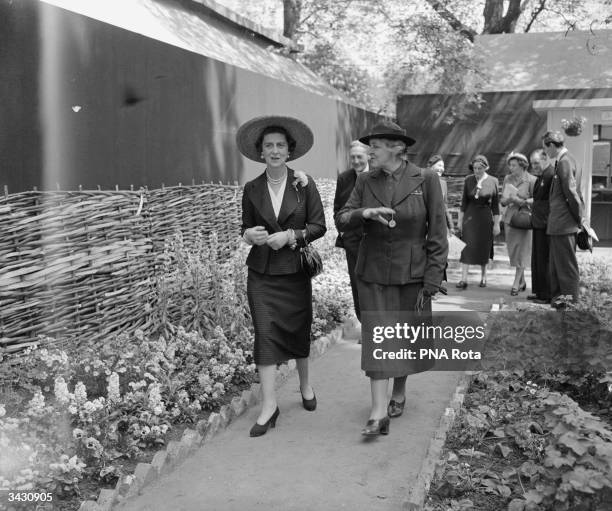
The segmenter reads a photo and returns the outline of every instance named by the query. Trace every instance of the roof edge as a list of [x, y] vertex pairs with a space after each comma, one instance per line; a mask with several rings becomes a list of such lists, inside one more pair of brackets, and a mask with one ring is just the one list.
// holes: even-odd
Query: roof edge
[[240, 27], [245, 28], [258, 35], [270, 41], [278, 46], [283, 46], [292, 49], [297, 49], [297, 45], [290, 39], [281, 34], [280, 32], [270, 29], [258, 24], [213, 0], [190, 0], [190, 2], [198, 4], [222, 19]]

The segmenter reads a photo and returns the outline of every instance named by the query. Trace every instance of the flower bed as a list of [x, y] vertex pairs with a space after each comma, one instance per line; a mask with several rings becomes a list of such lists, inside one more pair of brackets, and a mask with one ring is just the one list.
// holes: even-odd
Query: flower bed
[[[253, 334], [246, 296], [246, 246], [223, 263], [217, 263], [215, 238], [198, 240], [188, 248], [177, 235], [158, 262], [164, 270], [155, 284], [157, 293], [155, 317], [158, 334], [148, 337], [141, 331], [125, 332], [92, 346], [83, 338], [78, 348], [65, 351], [55, 339], [41, 339], [39, 346], [0, 362], [0, 489], [50, 491], [58, 502], [48, 509], [77, 509], [83, 499], [95, 499], [100, 488], [113, 487], [122, 475], [131, 473], [138, 462], [150, 461], [155, 451], [180, 435], [185, 427], [198, 422], [240, 393], [257, 378], [252, 358]], [[353, 305], [342, 251], [332, 249], [334, 232], [320, 242], [326, 271], [313, 281], [313, 338], [331, 330]], [[29, 509], [32, 503], [15, 504], [14, 509]]]
[[[612, 401], [610, 393], [612, 352], [609, 341], [612, 336], [612, 284], [609, 265], [597, 261], [581, 265], [581, 298], [576, 304], [569, 304], [566, 311], [552, 313], [531, 305], [521, 306], [492, 318], [491, 338], [487, 342], [494, 342], [498, 362], [506, 364], [511, 370], [481, 372], [475, 377], [460, 414], [446, 440], [444, 455], [429, 493], [426, 510], [430, 511], [479, 509], [516, 511], [601, 510], [612, 509], [612, 425], [608, 420]], [[593, 413], [583, 410], [580, 405], [588, 407]]]

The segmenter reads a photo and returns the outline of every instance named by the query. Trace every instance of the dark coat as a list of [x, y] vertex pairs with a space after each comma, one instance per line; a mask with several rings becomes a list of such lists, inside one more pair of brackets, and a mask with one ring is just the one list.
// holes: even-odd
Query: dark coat
[[549, 209], [549, 198], [554, 172], [554, 165], [550, 165], [545, 168], [539, 176], [537, 176], [533, 191], [532, 220], [533, 229], [545, 229], [547, 224]]
[[547, 225], [547, 234], [552, 235], [563, 235], [575, 233], [581, 231], [582, 205], [582, 201], [578, 193], [575, 179], [577, 168], [574, 158], [566, 151], [559, 159], [555, 167], [549, 200], [550, 208]]
[[[360, 174], [348, 201], [335, 217], [336, 226], [342, 231], [363, 225], [364, 234], [360, 245], [355, 272], [363, 281], [387, 285], [399, 285], [424, 282], [438, 287], [442, 280], [447, 258], [448, 248], [446, 220], [441, 188], [437, 174], [430, 170], [423, 171], [411, 163], [407, 163], [403, 176], [396, 186], [393, 200], [390, 204], [385, 197], [385, 177], [383, 171], [379, 169]], [[390, 228], [377, 221], [363, 219], [363, 209], [381, 206], [392, 207], [395, 211], [396, 228]]]
[[[337, 180], [334, 201], [334, 217], [347, 202], [353, 189], [357, 178], [357, 174], [355, 170], [351, 168], [339, 174]], [[360, 243], [363, 231], [361, 224], [356, 228], [344, 231], [339, 231], [335, 244], [336, 247], [344, 248], [350, 250], [357, 251]]]
[[[326, 230], [324, 211], [319, 193], [312, 177], [308, 176], [309, 181], [306, 187], [299, 185], [293, 187], [294, 171], [289, 168], [278, 220], [276, 219], [268, 189], [265, 172], [244, 186], [242, 201], [242, 217], [241, 236], [248, 227], [264, 226], [269, 234], [290, 229], [295, 229], [299, 247], [324, 236]], [[273, 275], [283, 275], [301, 272], [300, 252], [285, 246], [278, 250], [274, 250], [267, 245], [253, 245], [247, 258], [246, 265], [258, 273]], [[299, 232], [304, 228], [306, 232], [304, 241]]]

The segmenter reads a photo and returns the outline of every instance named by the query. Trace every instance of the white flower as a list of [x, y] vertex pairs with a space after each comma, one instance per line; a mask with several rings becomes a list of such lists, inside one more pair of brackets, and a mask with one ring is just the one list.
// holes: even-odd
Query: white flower
[[5, 406], [4, 404], [0, 404], [0, 417], [2, 417], [6, 415], [6, 411]]
[[87, 393], [85, 385], [81, 382], [78, 382], [75, 387], [74, 394], [77, 404], [85, 403], [84, 402], [88, 400], [87, 399]]
[[148, 399], [149, 409], [151, 409], [155, 415], [160, 415], [163, 410], [163, 403], [161, 395], [159, 383], [151, 383], [149, 386], [149, 395]]
[[76, 428], [73, 431], [73, 438], [75, 439], [79, 439], [83, 437], [85, 433], [82, 429]]
[[68, 385], [62, 376], [55, 378], [54, 387], [54, 393], [55, 397], [59, 403], [64, 404], [69, 403], [72, 397], [68, 389]]
[[116, 372], [112, 372], [108, 379], [107, 393], [109, 402], [113, 403], [114, 402], [119, 402], [121, 397], [120, 395], [119, 380], [119, 376]]
[[70, 405], [68, 408], [69, 413], [73, 415], [75, 415], [78, 411], [77, 407], [74, 405]]
[[36, 415], [40, 413], [44, 410], [45, 403], [45, 399], [40, 389], [39, 388], [33, 397], [28, 404], [28, 408], [27, 413], [29, 415]]

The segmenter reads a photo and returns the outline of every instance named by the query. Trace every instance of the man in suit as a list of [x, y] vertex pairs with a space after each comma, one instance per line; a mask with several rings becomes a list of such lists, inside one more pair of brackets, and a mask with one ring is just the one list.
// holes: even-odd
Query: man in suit
[[537, 176], [533, 192], [533, 198], [527, 200], [532, 203], [532, 219], [533, 231], [531, 265], [532, 293], [526, 298], [540, 304], [550, 303], [551, 297], [549, 270], [549, 239], [546, 231], [549, 212], [549, 198], [554, 172], [554, 168], [544, 150], [540, 148], [532, 152], [530, 158], [533, 174]]
[[553, 160], [554, 170], [549, 200], [549, 212], [546, 231], [549, 236], [550, 246], [549, 260], [550, 270], [551, 302], [552, 307], [558, 309], [564, 308], [565, 304], [560, 296], [571, 296], [574, 301], [578, 298], [579, 271], [576, 255], [576, 233], [581, 230], [582, 208], [582, 201], [577, 189], [576, 180], [577, 167], [575, 159], [564, 146], [564, 136], [558, 131], [548, 131], [542, 136], [543, 148], [549, 158]]
[[[349, 153], [351, 168], [339, 174], [337, 181], [334, 203], [334, 217], [346, 203], [354, 187], [358, 175], [363, 172], [367, 172], [369, 168], [368, 159], [368, 152], [369, 148], [358, 140], [354, 140], [350, 145], [350, 149]], [[359, 246], [362, 236], [362, 228], [361, 225], [355, 228], [349, 229], [339, 233], [334, 246], [345, 249], [355, 311], [357, 318], [361, 319], [357, 287], [355, 276], [355, 268]]]

